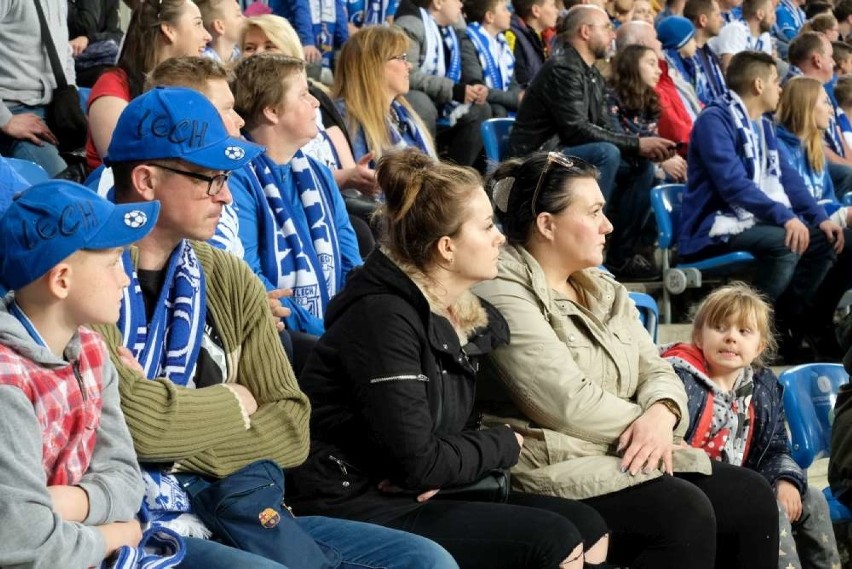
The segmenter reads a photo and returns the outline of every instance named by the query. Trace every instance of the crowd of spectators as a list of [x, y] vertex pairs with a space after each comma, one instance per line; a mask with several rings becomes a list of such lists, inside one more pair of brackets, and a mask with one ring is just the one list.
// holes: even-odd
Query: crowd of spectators
[[[0, 567], [165, 567], [352, 568], [794, 568], [839, 566], [835, 542], [815, 537], [826, 530], [826, 502], [794, 464], [784, 435], [780, 388], [767, 362], [839, 361], [843, 350], [834, 328], [837, 306], [852, 280], [852, 93], [852, 0], [666, 0], [229, 0], [127, 0], [123, 27], [118, 0], [6, 0], [0, 7], [0, 292], [0, 442]], [[691, 343], [658, 348], [641, 325], [622, 282], [660, 280], [651, 189], [662, 184], [683, 185], [677, 253], [686, 262], [740, 250], [758, 258], [749, 282], [716, 291], [700, 306]], [[88, 124], [84, 147], [70, 152], [55, 123], [76, 94]], [[499, 165], [486, 160], [481, 125], [494, 117], [514, 121]], [[36, 163], [53, 180], [31, 186], [7, 158]]]

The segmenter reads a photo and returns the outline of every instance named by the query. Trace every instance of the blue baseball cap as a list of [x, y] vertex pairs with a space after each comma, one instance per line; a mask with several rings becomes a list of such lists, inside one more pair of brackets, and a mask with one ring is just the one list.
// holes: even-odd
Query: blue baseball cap
[[242, 167], [263, 151], [263, 147], [229, 135], [216, 108], [205, 96], [195, 90], [179, 87], [157, 87], [133, 99], [123, 111], [117, 123], [104, 161], [107, 165], [117, 162], [165, 159], [178, 159], [211, 170], [231, 171]]
[[156, 201], [118, 205], [111, 203], [84, 186], [65, 180], [52, 180], [31, 187], [16, 195], [11, 204], [0, 218], [0, 283], [10, 290], [20, 289], [40, 278], [56, 265], [80, 249], [101, 250], [127, 246], [141, 239], [154, 228], [161, 204]]

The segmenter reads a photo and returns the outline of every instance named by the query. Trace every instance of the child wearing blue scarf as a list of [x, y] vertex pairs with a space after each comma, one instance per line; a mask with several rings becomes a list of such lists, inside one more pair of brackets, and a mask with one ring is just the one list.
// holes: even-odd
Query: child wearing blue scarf
[[493, 117], [514, 116], [520, 103], [521, 89], [514, 76], [515, 57], [504, 34], [510, 28], [511, 14], [507, 0], [466, 0], [464, 6], [468, 24], [465, 38], [462, 37], [463, 83], [484, 82], [489, 90], [486, 100], [491, 105]]

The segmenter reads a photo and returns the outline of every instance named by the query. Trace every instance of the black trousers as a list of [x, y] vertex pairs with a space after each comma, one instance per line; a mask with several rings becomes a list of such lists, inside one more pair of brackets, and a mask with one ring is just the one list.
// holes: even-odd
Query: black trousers
[[462, 569], [555, 569], [580, 543], [589, 548], [609, 532], [599, 514], [581, 502], [554, 497], [511, 493], [508, 504], [431, 499], [414, 510], [382, 523], [387, 526], [424, 536], [442, 545], [456, 560]]
[[766, 479], [754, 471], [713, 461], [713, 475], [681, 474], [666, 476], [625, 490], [582, 501], [597, 510], [607, 522], [611, 532], [609, 562], [626, 565], [633, 569], [712, 569], [778, 569], [778, 511], [774, 495]]

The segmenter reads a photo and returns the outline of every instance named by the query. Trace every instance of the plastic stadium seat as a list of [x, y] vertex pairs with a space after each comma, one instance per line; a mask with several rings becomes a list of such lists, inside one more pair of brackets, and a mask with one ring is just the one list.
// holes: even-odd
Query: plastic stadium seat
[[645, 293], [635, 292], [630, 292], [629, 296], [633, 301], [639, 312], [640, 320], [650, 335], [655, 344], [657, 342], [659, 318], [658, 307], [656, 302], [653, 297]]
[[[815, 459], [829, 456], [834, 405], [839, 387], [848, 382], [849, 377], [841, 364], [814, 363], [794, 367], [784, 371], [778, 378], [784, 389], [784, 406], [790, 433], [792, 457], [804, 469], [810, 468]], [[852, 521], [852, 512], [834, 498], [830, 488], [825, 488], [823, 492], [829, 504], [832, 522]]]
[[481, 133], [486, 157], [488, 161], [495, 164], [500, 162], [506, 157], [508, 150], [509, 136], [515, 121], [515, 118], [497, 118], [484, 121], [481, 125]]
[[14, 170], [29, 183], [34, 185], [49, 180], [50, 176], [42, 166], [34, 162], [27, 160], [9, 157], [5, 159]]
[[673, 250], [679, 231], [679, 222], [683, 193], [686, 187], [682, 184], [665, 184], [651, 189], [651, 203], [657, 224], [659, 246], [662, 252], [663, 289], [662, 302], [662, 323], [671, 323], [671, 295], [681, 294], [688, 288], [698, 288], [702, 286], [702, 275], [726, 276], [753, 263], [755, 259], [750, 253], [743, 251], [733, 252], [695, 262], [672, 265]]
[[843, 197], [841, 201], [844, 206], [848, 206], [852, 205], [852, 192], [847, 192], [847, 193], [843, 195]]
[[88, 115], [88, 100], [91, 92], [91, 88], [78, 87], [78, 95], [80, 103], [81, 108], [84, 114]]

